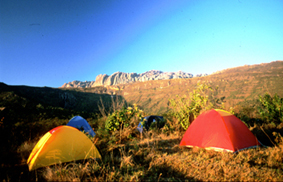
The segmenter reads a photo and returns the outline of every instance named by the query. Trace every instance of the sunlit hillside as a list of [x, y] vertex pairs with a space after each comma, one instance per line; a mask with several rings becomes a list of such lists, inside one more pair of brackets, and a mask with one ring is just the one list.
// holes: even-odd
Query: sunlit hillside
[[136, 103], [142, 107], [146, 112], [154, 114], [155, 113], [164, 113], [169, 110], [168, 103], [168, 99], [174, 98], [178, 95], [188, 94], [190, 90], [194, 89], [197, 83], [207, 83], [214, 87], [218, 87], [218, 92], [217, 90], [218, 97], [225, 97], [226, 105], [228, 107], [235, 105], [246, 100], [252, 100], [265, 93], [268, 93], [272, 95], [276, 93], [280, 96], [283, 96], [283, 60], [274, 62], [256, 65], [249, 65], [223, 70], [211, 75], [203, 77], [198, 77], [187, 79], [164, 80], [143, 82], [120, 86], [122, 89], [121, 94], [128, 103]]
[[45, 87], [41, 88], [36, 87], [18, 86], [7, 86], [2, 85], [2, 90], [11, 91], [15, 94], [32, 101], [40, 104], [74, 110], [78, 111], [93, 112], [99, 113], [99, 106], [103, 102], [106, 107], [110, 107], [111, 98], [117, 96], [129, 105], [136, 103], [146, 112], [149, 114], [165, 114], [169, 109], [168, 100], [176, 98], [176, 95], [187, 95], [190, 90], [194, 89], [198, 83], [203, 83], [210, 84], [214, 89], [218, 97], [225, 97], [224, 101], [227, 108], [234, 106], [239, 103], [245, 101], [250, 101], [265, 93], [283, 95], [283, 87], [282, 83], [283, 79], [283, 61], [278, 61], [274, 62], [255, 65], [247, 65], [239, 67], [222, 70], [216, 73], [203, 77], [198, 77], [183, 79], [159, 80], [133, 83], [115, 86], [102, 86], [90, 88], [62, 88], [58, 89]]

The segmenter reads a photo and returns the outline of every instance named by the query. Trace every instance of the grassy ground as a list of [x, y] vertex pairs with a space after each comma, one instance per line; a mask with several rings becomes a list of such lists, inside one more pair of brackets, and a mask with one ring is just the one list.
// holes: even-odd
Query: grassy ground
[[[17, 156], [19, 160], [19, 164], [11, 165], [1, 166], [2, 180], [7, 181], [92, 181], [187, 181], [265, 181], [281, 181], [283, 178], [283, 167], [282, 163], [283, 157], [283, 145], [281, 137], [277, 137], [277, 142], [276, 146], [244, 150], [237, 153], [233, 153], [210, 151], [198, 148], [191, 149], [178, 146], [181, 140], [184, 132], [171, 132], [166, 134], [159, 131], [150, 131], [141, 136], [137, 134], [130, 139], [119, 142], [108, 142], [109, 138], [103, 138], [96, 141], [96, 145], [102, 155], [102, 160], [98, 161], [91, 160], [71, 162], [48, 167], [29, 172], [25, 164], [29, 154], [37, 140], [26, 142], [19, 147], [17, 151]], [[98, 136], [103, 134], [98, 132]], [[127, 133], [127, 131], [122, 132]]]
[[[179, 144], [185, 132], [182, 128], [179, 121], [171, 114], [164, 115], [167, 121], [165, 127], [159, 130], [155, 128], [142, 135], [135, 129], [140, 120], [137, 115], [129, 119], [129, 123], [128, 127], [119, 126], [121, 130], [106, 131], [105, 128], [108, 121], [107, 116], [110, 111], [106, 111], [102, 104], [100, 109], [102, 117], [98, 118], [87, 118], [88, 122], [95, 129], [96, 135], [93, 141], [96, 146], [101, 153], [102, 159], [98, 161], [89, 159], [81, 161], [74, 161], [42, 168], [29, 172], [26, 163], [30, 153], [33, 148], [43, 134], [53, 128], [59, 125], [66, 124], [71, 116], [71, 113], [62, 118], [55, 117], [41, 118], [37, 122], [33, 122], [37, 117], [36, 113], [29, 119], [24, 120], [24, 114], [20, 115], [21, 111], [28, 114], [28, 110], [14, 110], [5, 108], [0, 114], [1, 141], [0, 170], [0, 180], [5, 181], [281, 181], [283, 178], [283, 136], [283, 122], [276, 117], [267, 119], [260, 119], [255, 114], [257, 104], [248, 102], [236, 108], [236, 116], [241, 119], [260, 141], [265, 144], [271, 146], [244, 150], [237, 153], [233, 153], [210, 151], [199, 148], [192, 148], [180, 147]], [[113, 111], [121, 109], [124, 103], [116, 102], [112, 102]], [[116, 115], [122, 118], [122, 114], [131, 115], [131, 111], [135, 111], [135, 107]], [[62, 115], [61, 109], [52, 108], [51, 110], [59, 111], [57, 115]], [[46, 117], [50, 115], [46, 111]], [[40, 109], [37, 113], [41, 114]]]

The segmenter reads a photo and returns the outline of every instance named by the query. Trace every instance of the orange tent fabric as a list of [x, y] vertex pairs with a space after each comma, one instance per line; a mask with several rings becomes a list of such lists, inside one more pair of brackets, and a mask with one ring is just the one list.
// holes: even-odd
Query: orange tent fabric
[[60, 163], [91, 158], [96, 159], [101, 157], [100, 153], [90, 139], [86, 135], [75, 128], [70, 126], [58, 126], [45, 134], [38, 142], [32, 151], [27, 161], [28, 166], [30, 171], [38, 168]]
[[223, 150], [233, 152], [237, 151], [241, 149], [252, 147], [260, 145], [257, 139], [242, 121], [232, 114], [223, 110], [213, 109], [203, 113], [196, 118], [189, 127], [185, 133], [180, 143], [180, 146], [194, 147], [195, 146], [202, 148], [208, 149], [219, 150]]

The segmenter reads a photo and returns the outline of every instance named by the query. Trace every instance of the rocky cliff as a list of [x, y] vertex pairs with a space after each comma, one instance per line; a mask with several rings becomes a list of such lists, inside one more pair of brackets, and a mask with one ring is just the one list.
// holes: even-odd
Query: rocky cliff
[[[79, 81], [73, 81], [62, 85], [62, 88], [69, 88], [67, 87], [74, 88], [86, 88], [100, 86], [108, 86], [112, 85], [125, 84], [139, 81], [143, 82], [151, 80], [162, 80], [167, 79], [188, 78], [192, 78], [193, 76], [192, 74], [183, 72], [182, 71], [174, 72], [164, 72], [155, 70], [151, 70], [141, 74], [133, 73], [116, 72], [111, 75], [101, 74], [97, 76], [95, 81], [87, 81], [83, 82]], [[205, 75], [197, 75], [198, 77], [201, 76], [207, 76]]]

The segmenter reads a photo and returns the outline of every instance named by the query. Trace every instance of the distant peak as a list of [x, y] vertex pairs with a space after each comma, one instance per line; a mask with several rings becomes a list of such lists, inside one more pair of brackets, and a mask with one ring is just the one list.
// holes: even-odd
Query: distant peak
[[136, 73], [126, 73], [118, 71], [109, 76], [105, 74], [101, 74], [97, 76], [95, 81], [87, 81], [83, 82], [77, 81], [66, 83], [61, 87], [65, 88], [68, 87], [81, 88], [85, 88], [99, 86], [106, 86], [122, 84], [126, 84], [136, 82], [143, 82], [153, 80], [163, 80], [170, 79], [187, 78], [191, 78], [194, 76], [190, 73], [186, 73], [181, 71], [175, 72], [165, 72], [158, 70], [151, 70], [146, 72], [138, 74]]

